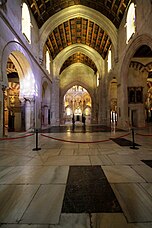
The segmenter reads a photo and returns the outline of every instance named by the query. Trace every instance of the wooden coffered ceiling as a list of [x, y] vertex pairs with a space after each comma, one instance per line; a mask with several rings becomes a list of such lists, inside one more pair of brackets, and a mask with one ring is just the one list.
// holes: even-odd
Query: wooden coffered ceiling
[[117, 27], [115, 28], [119, 28], [119, 26], [123, 17], [125, 11], [130, 1], [131, 0], [27, 0], [28, 3], [37, 22], [39, 29], [47, 20], [47, 19], [53, 15], [61, 10], [69, 7], [75, 5], [83, 5], [89, 7], [98, 11], [104, 15], [111, 20], [111, 22]]
[[87, 56], [82, 53], [78, 52], [74, 54], [67, 59], [62, 66], [61, 71], [60, 69], [60, 74], [61, 74], [63, 70], [69, 66], [74, 63], [81, 63], [85, 64], [94, 70], [95, 74], [97, 71], [97, 69], [95, 63]]
[[89, 46], [93, 48], [105, 59], [105, 58], [110, 47], [112, 42], [111, 41], [109, 37], [102, 28], [101, 28], [96, 24], [93, 22], [83, 18], [79, 17], [77, 18], [71, 19], [61, 24], [56, 28], [53, 31], [49, 36], [46, 42], [46, 44], [48, 48], [53, 59], [55, 58], [58, 53], [64, 49], [64, 48], [73, 44], [84, 44]]
[[[78, 17], [76, 18], [72, 18], [64, 22], [57, 27], [51, 32], [47, 38], [46, 45], [49, 50], [53, 60], [57, 55], [57, 54], [65, 48], [73, 44], [84, 44], [96, 50], [102, 57], [104, 59], [106, 58], [108, 51], [112, 44], [111, 40], [108, 34], [100, 27], [94, 22], [82, 17]], [[71, 6], [78, 5], [82, 5], [96, 10], [104, 15], [114, 24], [118, 29], [126, 9], [131, 1], [129, 0], [26, 0], [36, 20], [37, 24], [39, 28], [52, 16], [58, 12]], [[61, 71], [66, 68], [66, 66], [75, 62], [79, 62], [79, 59], [81, 59], [81, 62], [89, 66], [96, 71], [94, 64], [95, 63], [87, 64], [91, 61], [81, 54], [75, 54], [68, 59], [64, 64]]]

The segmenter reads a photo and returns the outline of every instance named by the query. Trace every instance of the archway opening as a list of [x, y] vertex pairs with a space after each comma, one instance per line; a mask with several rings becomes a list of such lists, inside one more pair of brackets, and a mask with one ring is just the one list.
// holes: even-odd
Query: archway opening
[[152, 70], [152, 61], [151, 63], [152, 55], [152, 51], [150, 47], [146, 45], [141, 45], [136, 51], [134, 55], [131, 60], [129, 69], [128, 80], [128, 88], [127, 86], [128, 94], [128, 113], [129, 125], [136, 127], [146, 126], [145, 125], [146, 122], [151, 122], [152, 120], [152, 103], [151, 99], [152, 95], [152, 78], [151, 74]]
[[6, 63], [7, 83], [7, 87], [3, 90], [4, 96], [4, 105], [3, 110], [4, 108], [3, 129], [3, 134], [6, 135], [8, 134], [8, 131], [24, 131], [28, 130], [36, 128], [35, 127], [35, 118], [36, 120], [35, 114], [36, 116], [35, 107], [36, 107], [35, 102], [36, 98], [38, 95], [38, 88], [33, 74], [29, 63], [25, 56], [20, 52], [18, 51], [14, 51], [8, 56], [7, 65]]
[[146, 119], [147, 122], [152, 122], [152, 71], [150, 71], [148, 75], [147, 82], [147, 93], [145, 101]]
[[85, 122], [86, 124], [90, 124], [91, 122], [92, 102], [91, 97], [87, 90], [81, 86], [77, 85], [74, 85], [68, 90], [64, 96], [64, 120], [65, 124], [71, 124], [72, 122], [72, 118], [74, 118], [75, 124], [80, 124], [83, 122], [83, 118], [81, 117], [85, 117]]
[[12, 59], [8, 58], [7, 67], [7, 72], [8, 86], [4, 94], [4, 120], [5, 132], [7, 135], [7, 131], [19, 131], [23, 130], [24, 126], [24, 124], [22, 121], [22, 111], [21, 102], [19, 98], [20, 92], [20, 85], [19, 76], [16, 68], [14, 64], [11, 60]]

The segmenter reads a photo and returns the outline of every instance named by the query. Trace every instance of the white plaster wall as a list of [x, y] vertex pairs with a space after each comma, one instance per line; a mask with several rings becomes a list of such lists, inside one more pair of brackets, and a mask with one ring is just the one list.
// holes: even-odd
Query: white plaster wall
[[60, 70], [63, 64], [69, 57], [78, 52], [80, 52], [84, 54], [90, 58], [96, 65], [97, 68], [100, 75], [104, 73], [105, 72], [104, 65], [104, 61], [100, 54], [97, 51], [90, 47], [86, 45], [82, 44], [73, 44], [63, 49], [56, 57], [53, 62], [53, 71], [54, 75], [59, 75]]
[[[146, 35], [152, 38], [152, 31], [151, 27], [152, 15], [152, 2], [151, 4], [150, 0], [138, 0], [136, 4], [136, 23], [135, 21], [136, 27], [136, 31], [134, 35], [130, 40], [128, 44], [126, 44], [126, 21], [127, 11], [126, 14], [125, 14], [119, 29], [118, 32], [118, 53], [119, 69], [124, 67], [120, 64], [123, 64], [124, 57], [125, 57], [128, 52], [130, 53], [129, 57], [132, 58], [137, 49], [144, 43], [146, 44], [146, 42], [144, 42], [144, 36], [142, 40], [138, 38], [142, 35]], [[137, 37], [138, 39], [137, 44], [136, 44], [133, 49], [131, 44], [136, 43]], [[147, 39], [147, 45], [151, 45]], [[126, 62], [127, 63], [124, 62], [124, 66], [125, 65], [129, 64]], [[128, 61], [129, 63], [131, 59], [129, 59]], [[131, 46], [131, 50], [130, 48]]]
[[89, 67], [83, 64], [79, 63], [74, 63], [76, 64], [73, 64], [64, 70], [60, 76], [60, 88], [61, 90], [65, 88], [69, 84], [73, 83], [75, 81], [77, 85], [77, 82], [80, 82], [81, 85], [81, 82], [85, 85], [91, 89], [95, 88], [94, 87], [94, 77], [95, 79], [94, 71]]
[[22, 30], [22, 24], [21, 26], [22, 18], [22, 0], [7, 0], [6, 7], [6, 9], [2, 11], [3, 15], [7, 18], [6, 19], [18, 37], [18, 38], [22, 39], [22, 41], [29, 49], [33, 55], [38, 61], [39, 59], [39, 47], [38, 43], [39, 37], [39, 31], [36, 22], [30, 11], [31, 21], [31, 44], [29, 44], [24, 36], [23, 37]]
[[[127, 127], [128, 119], [128, 107], [126, 104], [128, 103], [127, 94], [128, 79], [129, 71], [129, 65], [131, 61], [134, 54], [140, 46], [144, 45], [148, 45], [152, 50], [152, 31], [151, 27], [152, 15], [152, 5], [150, 0], [142, 1], [144, 0], [139, 0], [137, 1], [136, 2], [136, 32], [131, 39], [130, 39], [128, 44], [126, 44], [126, 29], [125, 25], [126, 23], [126, 19], [127, 11], [126, 14], [125, 14], [119, 29], [118, 34], [118, 61], [117, 65], [118, 67], [116, 71], [116, 78], [118, 82], [118, 118], [119, 122], [118, 123], [118, 127], [126, 128]], [[138, 78], [136, 86], [138, 85], [139, 78]], [[131, 82], [128, 83], [131, 85]], [[133, 80], [132, 83], [134, 83]]]
[[128, 86], [145, 87], [147, 83], [147, 79], [143, 73], [144, 72], [141, 72], [138, 70], [131, 68], [129, 68], [128, 75], [128, 84], [127, 84]]
[[[2, 98], [3, 99], [1, 86], [3, 85], [8, 86], [6, 69], [7, 63], [8, 58], [11, 53], [14, 55], [14, 60], [18, 67], [18, 72], [20, 79], [27, 73], [27, 66], [30, 67], [30, 74], [34, 74], [33, 75], [37, 84], [38, 94], [36, 98], [35, 108], [36, 126], [38, 129], [41, 124], [41, 103], [42, 95], [41, 80], [45, 78], [48, 82], [51, 87], [51, 81], [48, 75], [44, 69], [39, 65], [39, 37], [38, 28], [33, 17], [31, 17], [32, 21], [32, 41], [30, 45], [22, 34], [21, 29], [21, 0], [14, 1], [10, 0], [7, 0], [6, 6], [2, 8], [0, 7], [0, 51], [1, 49], [0, 56], [0, 104], [3, 106]], [[4, 109], [1, 106], [0, 110], [0, 135], [2, 135], [3, 123], [3, 114], [2, 110]]]

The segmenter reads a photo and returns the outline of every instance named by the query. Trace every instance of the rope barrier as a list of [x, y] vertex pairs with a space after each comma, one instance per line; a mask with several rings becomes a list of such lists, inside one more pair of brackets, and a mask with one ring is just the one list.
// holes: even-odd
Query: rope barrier
[[135, 127], [135, 129], [144, 129], [152, 127], [152, 124], [148, 124], [148, 125], [143, 126], [145, 127]]
[[152, 135], [150, 134], [151, 135], [145, 134], [136, 133], [136, 135], [142, 136], [151, 137]]
[[35, 134], [32, 134], [34, 133], [22, 136], [17, 137], [5, 138], [0, 138], [0, 141], [9, 140], [14, 140], [22, 138], [29, 137]]
[[115, 139], [122, 138], [126, 136], [130, 135], [130, 132], [126, 134], [118, 137], [112, 138], [110, 139]]
[[[65, 142], [76, 143], [88, 144], [95, 143], [99, 143], [104, 142], [111, 141], [111, 139], [116, 139], [114, 138], [103, 140], [89, 141], [81, 142], [83, 141], [78, 141], [68, 140], [57, 138], [49, 136], [42, 134], [41, 134], [43, 137], [50, 138], [54, 140]], [[129, 133], [122, 136], [116, 138], [118, 138], [125, 137], [123, 136], [127, 136], [131, 133]]]

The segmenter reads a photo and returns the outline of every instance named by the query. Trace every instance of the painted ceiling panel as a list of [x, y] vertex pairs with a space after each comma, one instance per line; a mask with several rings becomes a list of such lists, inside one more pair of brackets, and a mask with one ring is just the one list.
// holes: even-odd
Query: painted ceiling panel
[[49, 36], [46, 42], [47, 47], [50, 51], [52, 58], [54, 59], [58, 53], [64, 49], [64, 48], [73, 44], [77, 44], [82, 43], [80, 44], [85, 44], [93, 48], [105, 59], [106, 56], [108, 51], [111, 46], [112, 43], [110, 38], [109, 37], [98, 25], [93, 22], [83, 18], [79, 17], [77, 18], [71, 19], [61, 24], [56, 28], [53, 31]]
[[[82, 17], [76, 17], [78, 18], [73, 18], [61, 24], [53, 30], [47, 38], [46, 45], [49, 50], [53, 60], [57, 55], [57, 54], [65, 48], [73, 44], [84, 44], [96, 50], [102, 57], [104, 59], [106, 58], [109, 48], [111, 48], [112, 42], [108, 34], [100, 27], [94, 22]], [[52, 16], [58, 12], [71, 6], [78, 5], [83, 5], [98, 11], [108, 18], [115, 26], [117, 28], [119, 28], [121, 21], [126, 10], [131, 0], [26, 0], [36, 20], [37, 24], [39, 28]], [[64, 68], [66, 64], [68, 67], [69, 61], [72, 65], [72, 63], [76, 62], [75, 58], [79, 56], [76, 54], [73, 58], [73, 56], [65, 62]], [[87, 66], [87, 60], [81, 56], [81, 61], [82, 59]], [[94, 69], [93, 65], [90, 66]]]
[[82, 63], [88, 66], [93, 69], [96, 74], [97, 70], [95, 63], [87, 56], [82, 53], [78, 52], [74, 54], [67, 59], [62, 66], [60, 72], [61, 75], [62, 71], [72, 64], [75, 63]]
[[46, 22], [48, 18], [61, 10], [74, 5], [83, 5], [89, 7], [98, 11], [104, 15], [111, 20], [111, 22], [117, 27], [115, 28], [119, 28], [119, 26], [123, 17], [125, 11], [130, 1], [131, 0], [27, 0], [28, 3], [37, 22], [39, 28]]

